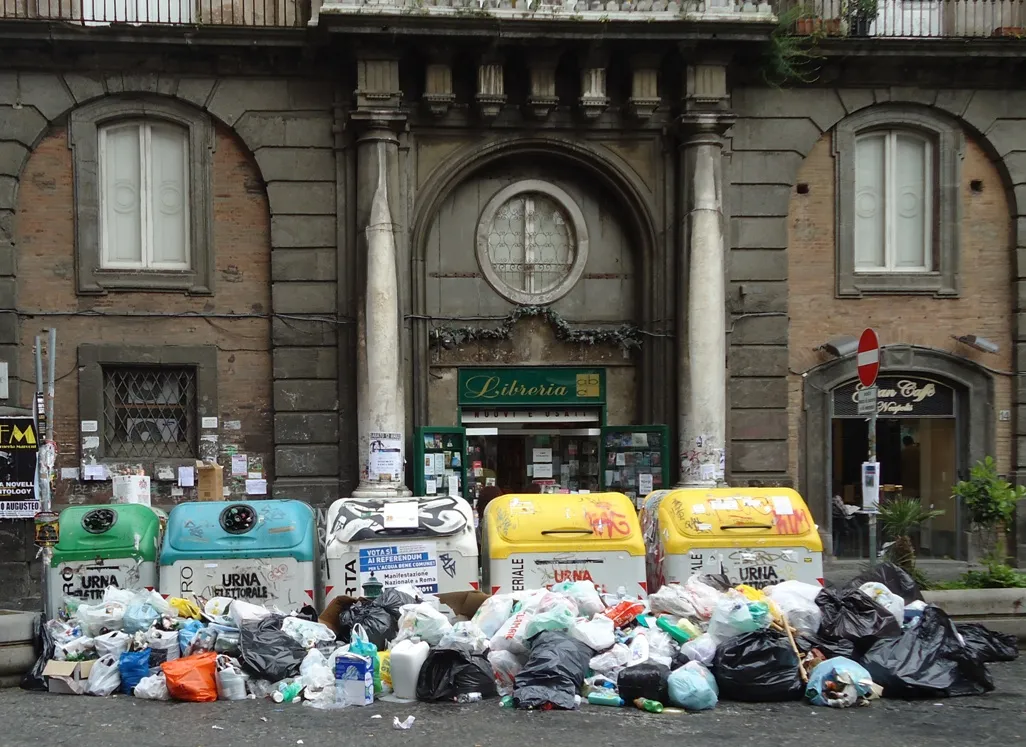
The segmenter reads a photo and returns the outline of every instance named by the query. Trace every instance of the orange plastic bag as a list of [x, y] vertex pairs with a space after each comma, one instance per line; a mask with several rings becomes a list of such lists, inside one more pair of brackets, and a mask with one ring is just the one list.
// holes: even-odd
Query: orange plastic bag
[[213, 652], [206, 652], [163, 663], [161, 668], [165, 676], [169, 694], [174, 700], [193, 702], [217, 701], [216, 670], [217, 653]]

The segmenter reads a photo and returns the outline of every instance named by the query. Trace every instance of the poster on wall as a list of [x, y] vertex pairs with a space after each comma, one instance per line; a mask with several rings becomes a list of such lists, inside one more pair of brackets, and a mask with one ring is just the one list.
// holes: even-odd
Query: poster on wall
[[398, 482], [402, 481], [403, 465], [403, 437], [401, 433], [370, 432], [370, 443], [368, 473], [368, 481], [373, 482]]
[[40, 509], [40, 504], [35, 493], [35, 477], [37, 465], [38, 447], [33, 419], [29, 417], [0, 417], [0, 519], [12, 519], [33, 518]]

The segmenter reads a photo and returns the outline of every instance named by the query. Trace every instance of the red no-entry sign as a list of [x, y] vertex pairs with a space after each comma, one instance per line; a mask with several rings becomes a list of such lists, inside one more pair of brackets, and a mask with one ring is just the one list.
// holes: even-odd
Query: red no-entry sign
[[867, 328], [862, 334], [859, 341], [857, 352], [857, 367], [859, 379], [863, 387], [868, 388], [875, 385], [880, 367], [879, 344], [878, 337], [873, 329]]

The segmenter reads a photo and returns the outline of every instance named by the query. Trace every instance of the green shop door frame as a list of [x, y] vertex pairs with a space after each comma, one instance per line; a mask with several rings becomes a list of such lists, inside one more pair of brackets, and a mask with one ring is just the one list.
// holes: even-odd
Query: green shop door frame
[[[635, 426], [603, 426], [599, 453], [601, 484], [605, 490], [633, 494], [635, 506], [639, 508], [648, 492], [642, 493], [640, 483], [646, 480], [640, 475], [652, 475], [652, 491], [668, 488], [670, 478], [669, 449], [669, 428], [665, 425], [639, 425]], [[615, 479], [607, 480], [611, 472]]]
[[[445, 473], [451, 472], [459, 477], [459, 496], [467, 498], [466, 464], [467, 450], [466, 429], [461, 427], [439, 427], [424, 426], [416, 428], [414, 448], [416, 459], [414, 466], [414, 488], [416, 496], [427, 496], [427, 478], [437, 476], [434, 468], [429, 476], [427, 469], [427, 459], [430, 454], [433, 464], [436, 459], [443, 459], [446, 452], [450, 453], [450, 465], [443, 465]], [[444, 481], [431, 495], [449, 495], [448, 484]], [[453, 466], [451, 461], [454, 454], [459, 456], [459, 466]], [[430, 447], [428, 442], [431, 438]]]

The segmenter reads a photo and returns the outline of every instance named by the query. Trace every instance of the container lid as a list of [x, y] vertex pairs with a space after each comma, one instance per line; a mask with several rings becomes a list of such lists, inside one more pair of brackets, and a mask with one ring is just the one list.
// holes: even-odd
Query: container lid
[[314, 514], [309, 504], [293, 500], [255, 500], [234, 502], [191, 502], [178, 505], [171, 511], [161, 557], [161, 565], [170, 565], [179, 560], [191, 558], [225, 558], [291, 557], [299, 561], [313, 562], [316, 537]]
[[804, 501], [796, 491], [786, 488], [726, 488], [704, 489], [676, 489], [661, 498], [658, 510], [660, 527], [678, 536], [707, 540], [719, 540], [751, 542], [754, 537], [767, 541], [780, 538], [805, 538], [810, 535], [818, 536], [817, 528]]
[[504, 544], [523, 552], [542, 552], [590, 550], [597, 551], [627, 551], [634, 555], [644, 555], [644, 545], [636, 510], [628, 497], [620, 492], [581, 494], [509, 494], [497, 497], [488, 504], [485, 513], [490, 552], [499, 549]]
[[160, 514], [149, 507], [138, 504], [106, 505], [69, 506], [60, 513], [60, 538], [53, 551], [53, 566], [68, 562], [129, 557], [151, 562], [156, 560], [160, 531]]
[[466, 531], [474, 531], [473, 512], [468, 502], [462, 498], [453, 496], [422, 496], [399, 500], [393, 500], [345, 498], [335, 502], [329, 509], [328, 523], [330, 541], [346, 543], [377, 541], [389, 539], [428, 539], [454, 536]]

